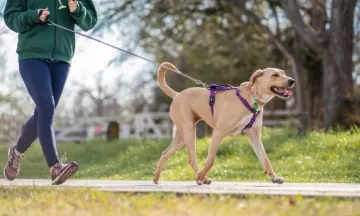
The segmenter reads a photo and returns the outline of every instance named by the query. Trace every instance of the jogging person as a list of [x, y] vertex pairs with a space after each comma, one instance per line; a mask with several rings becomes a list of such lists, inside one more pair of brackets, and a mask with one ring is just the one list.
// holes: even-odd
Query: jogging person
[[44, 155], [49, 168], [52, 184], [58, 185], [63, 183], [78, 171], [78, 165], [75, 161], [68, 164], [63, 164], [64, 160], [59, 160], [53, 126], [54, 111], [60, 99], [62, 93], [69, 73], [71, 61], [74, 54], [75, 46], [75, 34], [47, 24], [47, 19], [67, 28], [74, 29], [76, 23], [82, 30], [87, 31], [93, 28], [97, 22], [97, 14], [92, 0], [7, 0], [4, 15], [4, 19], [7, 26], [13, 31], [18, 33], [18, 43], [16, 51], [18, 55], [20, 73], [27, 90], [34, 102], [36, 106], [34, 113], [30, 119], [28, 120], [16, 145], [9, 148], [8, 155], [8, 161], [4, 169], [4, 174], [5, 178], [12, 181], [18, 176], [20, 169], [20, 165], [24, 157], [24, 154], [36, 139], [38, 137]]

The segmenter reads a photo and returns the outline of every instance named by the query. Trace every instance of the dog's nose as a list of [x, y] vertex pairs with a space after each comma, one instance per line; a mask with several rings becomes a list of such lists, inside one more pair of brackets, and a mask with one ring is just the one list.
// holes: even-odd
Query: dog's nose
[[288, 80], [289, 86], [291, 86], [295, 84], [295, 80], [294, 79], [290, 79]]

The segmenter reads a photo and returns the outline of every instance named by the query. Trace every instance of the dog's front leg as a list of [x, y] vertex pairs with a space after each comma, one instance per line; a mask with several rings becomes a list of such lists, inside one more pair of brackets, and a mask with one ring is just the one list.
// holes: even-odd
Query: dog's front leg
[[216, 155], [217, 152], [219, 147], [222, 140], [225, 136], [223, 133], [217, 130], [214, 130], [213, 133], [211, 143], [208, 154], [206, 162], [203, 169], [199, 171], [196, 177], [196, 180], [197, 184], [201, 185], [206, 180], [205, 177], [208, 172], [212, 167], [213, 166]]
[[250, 142], [253, 149], [255, 153], [259, 159], [264, 168], [265, 172], [265, 174], [268, 174], [271, 178], [274, 184], [275, 183], [281, 184], [285, 181], [284, 180], [283, 178], [276, 175], [272, 168], [270, 161], [267, 156], [262, 142], [260, 136], [260, 129], [251, 129], [248, 133], [248, 134], [250, 137]]

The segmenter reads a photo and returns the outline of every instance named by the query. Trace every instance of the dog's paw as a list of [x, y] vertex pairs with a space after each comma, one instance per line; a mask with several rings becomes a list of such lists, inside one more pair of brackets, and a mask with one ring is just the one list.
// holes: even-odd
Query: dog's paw
[[196, 181], [197, 184], [200, 185], [206, 184], [209, 185], [211, 184], [212, 180], [206, 176], [202, 179], [201, 180], [197, 178]]
[[275, 176], [277, 177], [272, 178], [272, 182], [275, 183], [280, 184], [284, 183], [284, 179], [281, 177]]
[[196, 179], [196, 183], [199, 185], [202, 185], [205, 179], [205, 175], [203, 171], [202, 173], [202, 170], [201, 170], [197, 172], [195, 179]]
[[158, 175], [155, 173], [153, 173], [153, 182], [154, 184], [158, 184], [159, 182], [159, 175]]

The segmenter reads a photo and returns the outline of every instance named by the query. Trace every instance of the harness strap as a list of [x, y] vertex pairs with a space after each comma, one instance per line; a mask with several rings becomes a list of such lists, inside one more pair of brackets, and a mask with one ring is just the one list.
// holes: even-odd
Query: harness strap
[[241, 132], [244, 132], [244, 130], [249, 129], [251, 128], [256, 120], [257, 117], [260, 112], [260, 111], [255, 112], [257, 113], [253, 113], [253, 115], [249, 123], [243, 128]]
[[212, 115], [213, 117], [214, 115], [214, 110], [215, 98], [215, 94], [217, 87], [215, 84], [210, 84], [209, 88], [210, 90], [209, 104], [211, 109]]
[[247, 129], [251, 128], [260, 112], [251, 107], [247, 100], [240, 95], [240, 89], [236, 87], [234, 87], [230, 85], [225, 84], [218, 85], [214, 84], [210, 84], [209, 87], [210, 92], [209, 103], [211, 109], [212, 115], [213, 116], [214, 116], [214, 112], [215, 96], [216, 91], [221, 91], [236, 90], [236, 94], [237, 96], [244, 105], [253, 115], [249, 123], [243, 128], [241, 132], [242, 132]]
[[240, 93], [240, 91], [237, 87], [236, 90], [236, 94], [241, 101], [250, 112], [254, 113], [258, 112], [250, 106], [246, 99], [241, 96]]

